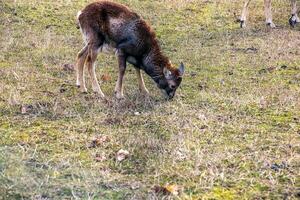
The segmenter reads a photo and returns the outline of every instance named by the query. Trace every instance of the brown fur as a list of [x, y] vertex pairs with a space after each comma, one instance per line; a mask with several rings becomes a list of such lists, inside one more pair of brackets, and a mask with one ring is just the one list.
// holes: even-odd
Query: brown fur
[[[78, 20], [82, 22], [81, 27], [91, 27], [97, 30], [101, 27], [101, 31], [111, 33], [108, 18], [121, 18], [125, 20], [136, 19], [140, 18], [138, 14], [129, 10], [129, 8], [123, 5], [119, 4], [109, 1], [101, 1], [90, 4], [81, 11], [85, 15], [80, 15]], [[155, 58], [156, 66], [162, 66], [167, 67], [170, 71], [174, 72], [178, 71], [171, 64], [168, 58], [163, 55], [154, 31], [144, 20], [140, 20], [140, 24], [143, 28], [141, 37], [146, 38], [150, 40], [152, 44], [152, 48], [154, 49], [156, 56]], [[105, 15], [101, 11], [106, 10]], [[95, 26], [96, 23], [99, 26]]]
[[[102, 47], [106, 44], [118, 50], [119, 70], [119, 76], [115, 90], [122, 96], [122, 82], [126, 67], [126, 61], [130, 62], [129, 56], [133, 65], [138, 68], [138, 74], [140, 69], [143, 69], [158, 84], [160, 88], [166, 90], [169, 95], [170, 96], [174, 95], [176, 89], [179, 85], [181, 81], [180, 71], [172, 66], [170, 61], [162, 52], [155, 34], [151, 28], [140, 16], [123, 5], [109, 1], [99, 1], [90, 4], [84, 8], [78, 16], [78, 23], [86, 40], [87, 48], [84, 48], [78, 55], [78, 66], [79, 72], [77, 77], [78, 83], [84, 92], [86, 91], [85, 86], [81, 86], [81, 82], [84, 84], [82, 73], [84, 66], [82, 66], [82, 59], [86, 60], [86, 64], [91, 75], [94, 89], [103, 96], [103, 94], [97, 82], [93, 66], [99, 49], [102, 50]], [[164, 74], [165, 69], [169, 70], [173, 76], [166, 78]], [[145, 88], [143, 86], [139, 88]], [[143, 81], [138, 82], [143, 83]]]

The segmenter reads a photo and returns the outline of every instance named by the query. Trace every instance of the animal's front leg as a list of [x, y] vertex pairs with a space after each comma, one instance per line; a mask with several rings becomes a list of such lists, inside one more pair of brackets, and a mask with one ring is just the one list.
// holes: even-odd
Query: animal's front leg
[[84, 71], [84, 67], [86, 58], [88, 53], [87, 54], [88, 49], [87, 44], [78, 54], [77, 56], [76, 67], [77, 80], [76, 83], [77, 87], [79, 87], [82, 93], [83, 92], [87, 92], [86, 85], [85, 87]]
[[265, 11], [266, 21], [266, 25], [272, 28], [275, 28], [276, 27], [272, 20], [272, 11], [271, 4], [271, 0], [265, 0], [264, 2], [265, 6], [264, 4]]
[[123, 89], [123, 81], [125, 73], [126, 67], [126, 55], [121, 51], [123, 50], [119, 50], [118, 52], [118, 56], [119, 70], [118, 79], [116, 83], [115, 90], [115, 94], [117, 99], [121, 99], [124, 98]]
[[240, 27], [242, 28], [246, 27], [246, 20], [248, 13], [248, 7], [251, 0], [246, 0], [244, 4], [241, 16], [239, 22], [240, 20]]
[[141, 72], [142, 71], [138, 68], [136, 68], [136, 72], [138, 80], [139, 88], [140, 92], [146, 94], [150, 93], [149, 92], [147, 88], [145, 86], [144, 82]]

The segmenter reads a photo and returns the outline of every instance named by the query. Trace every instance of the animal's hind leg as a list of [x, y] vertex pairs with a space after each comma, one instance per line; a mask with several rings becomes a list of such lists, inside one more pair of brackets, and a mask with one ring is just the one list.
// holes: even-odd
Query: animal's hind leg
[[102, 91], [99, 85], [95, 72], [95, 62], [97, 58], [98, 52], [98, 50], [99, 46], [92, 43], [91, 42], [88, 46], [88, 53], [86, 61], [86, 63], [91, 79], [92, 84], [92, 88], [94, 92], [100, 95], [100, 97], [104, 98], [105, 96]]
[[272, 27], [270, 28], [274, 28], [276, 27], [272, 20], [271, 0], [264, 0], [264, 4], [266, 5], [264, 5], [266, 20], [266, 25]]
[[294, 28], [296, 24], [300, 22], [300, 20], [297, 14], [297, 2], [296, 0], [292, 0], [291, 2], [292, 6], [291, 17], [289, 20], [290, 25]]
[[243, 7], [242, 13], [240, 19], [240, 27], [242, 28], [246, 27], [246, 20], [248, 13], [248, 7], [251, 0], [246, 0]]
[[76, 67], [77, 80], [76, 83], [77, 87], [79, 87], [82, 93], [83, 92], [87, 92], [86, 85], [85, 87], [84, 72], [84, 66], [87, 55], [88, 46], [86, 45], [78, 54], [77, 56]]

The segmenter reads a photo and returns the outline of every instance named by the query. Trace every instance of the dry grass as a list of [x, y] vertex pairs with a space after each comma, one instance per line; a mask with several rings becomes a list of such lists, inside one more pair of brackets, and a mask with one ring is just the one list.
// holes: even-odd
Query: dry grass
[[[126, 77], [125, 100], [118, 101], [113, 98], [113, 89], [117, 74], [116, 60], [113, 56], [99, 55], [97, 72], [99, 79], [104, 73], [112, 77], [100, 85], [109, 100], [104, 102], [91, 93], [81, 95], [75, 86], [75, 75], [73, 71], [63, 70], [64, 65], [74, 63], [75, 57], [82, 44], [81, 36], [74, 23], [74, 16], [88, 1], [83, 0], [69, 1], [6, 0], [0, 2], [0, 133], [0, 198], [5, 199], [230, 199], [295, 199], [299, 197], [300, 109], [300, 41], [299, 28], [291, 30], [287, 22], [289, 10], [288, 2], [274, 1], [274, 20], [279, 28], [270, 31], [264, 25], [262, 4], [255, 0], [250, 8], [252, 14], [246, 30], [240, 30], [233, 13], [239, 13], [241, 6], [240, 1], [173, 0], [149, 1], [127, 0], [121, 1], [135, 10], [151, 23], [157, 33], [164, 51], [175, 64], [183, 60], [187, 67], [187, 73], [174, 101], [165, 101], [150, 79], [146, 77], [146, 84], [152, 95], [143, 98], [138, 92], [134, 69], [129, 67]], [[179, 185], [178, 196], [165, 196], [153, 190], [154, 186], [163, 186], [167, 184]], [[121, 148], [130, 152], [129, 157], [121, 162], [116, 161], [116, 154]]]

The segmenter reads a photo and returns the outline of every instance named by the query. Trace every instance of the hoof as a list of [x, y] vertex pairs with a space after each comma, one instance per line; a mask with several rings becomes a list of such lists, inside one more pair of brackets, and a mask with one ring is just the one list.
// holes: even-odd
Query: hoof
[[296, 26], [297, 22], [295, 15], [294, 15], [289, 19], [289, 23], [292, 28], [294, 28]]
[[94, 94], [95, 94], [101, 98], [105, 98], [105, 96], [101, 89], [99, 88], [93, 88], [93, 90]]
[[139, 90], [140, 94], [145, 95], [145, 96], [149, 95], [149, 91], [145, 88], [146, 89], [141, 89]]
[[87, 88], [83, 87], [80, 87], [79, 85], [80, 92], [83, 93], [87, 93]]
[[271, 22], [267, 22], [266, 25], [267, 26], [271, 28], [276, 28], [276, 25], [275, 24]]
[[116, 99], [120, 100], [124, 99], [124, 95], [120, 93], [116, 92], [115, 91], [115, 95]]
[[238, 21], [240, 22], [240, 28], [245, 28], [246, 26], [246, 24], [244, 20], [243, 20]]
[[106, 98], [104, 94], [103, 93], [95, 92], [93, 93], [98, 97], [102, 99], [105, 99]]
[[124, 100], [126, 98], [124, 96], [120, 96], [116, 95], [116, 97], [115, 95], [116, 99], [120, 100]]

